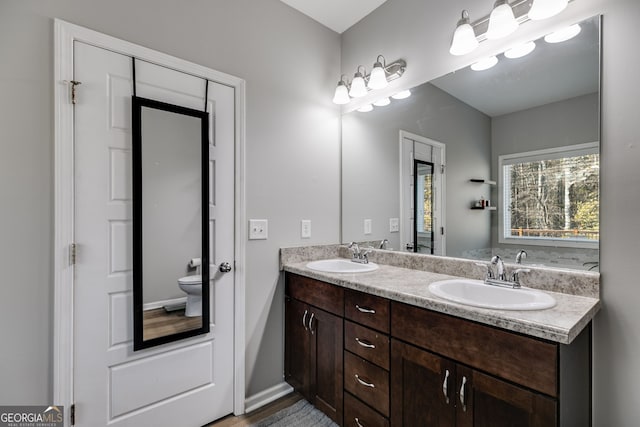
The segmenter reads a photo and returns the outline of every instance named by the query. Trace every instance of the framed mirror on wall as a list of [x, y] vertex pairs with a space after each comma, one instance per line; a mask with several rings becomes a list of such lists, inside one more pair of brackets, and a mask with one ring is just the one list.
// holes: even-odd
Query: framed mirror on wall
[[201, 111], [149, 99], [133, 96], [132, 101], [133, 151], [132, 156], [133, 200], [133, 291], [134, 313], [134, 351], [209, 332], [209, 217], [209, 167], [208, 112]]
[[[594, 269], [599, 260], [599, 163], [597, 158], [582, 159], [554, 169], [555, 184], [546, 188], [545, 198], [521, 197], [525, 188], [511, 186], [507, 195], [504, 172], [498, 158], [525, 158], [533, 153], [553, 153], [536, 167], [539, 183], [551, 181], [552, 175], [543, 176], [542, 170], [554, 162], [563, 161], [555, 154], [577, 146], [590, 146], [590, 153], [600, 153], [600, 15], [576, 23], [579, 30], [562, 42], [556, 35], [533, 40], [536, 46], [527, 56], [509, 58], [501, 52], [494, 67], [476, 71], [467, 66], [411, 89], [411, 96], [366, 113], [355, 111], [342, 115], [342, 242], [376, 243], [386, 239], [390, 248], [406, 251], [408, 240], [420, 242], [418, 219], [425, 220], [420, 211], [409, 217], [404, 194], [414, 194], [406, 186], [415, 183], [404, 178], [413, 172], [413, 161], [401, 147], [403, 132], [442, 143], [446, 150], [446, 168], [434, 168], [434, 178], [445, 181], [441, 225], [430, 236], [444, 235], [441, 255], [486, 260], [496, 253], [513, 262], [517, 253], [524, 249], [529, 254], [524, 263], [583, 270]], [[364, 234], [362, 224], [365, 219], [372, 221], [371, 233]], [[410, 229], [413, 239], [405, 237]]]

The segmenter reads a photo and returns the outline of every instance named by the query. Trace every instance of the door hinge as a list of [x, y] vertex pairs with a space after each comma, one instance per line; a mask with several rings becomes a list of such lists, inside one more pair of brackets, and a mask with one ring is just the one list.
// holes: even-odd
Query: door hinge
[[75, 105], [76, 103], [76, 86], [83, 84], [79, 81], [73, 80], [69, 81], [65, 80], [64, 82], [70, 85], [70, 97], [71, 103]]
[[77, 249], [77, 244], [75, 243], [71, 243], [69, 246], [69, 265], [75, 265], [76, 263]]
[[445, 164], [441, 165], [441, 174], [444, 174], [445, 170], [445, 165], [443, 165]]
[[444, 227], [440, 227], [441, 236], [442, 235], [446, 234], [445, 233], [445, 231]]
[[71, 425], [75, 425], [75, 403], [71, 405], [70, 410], [70, 423]]

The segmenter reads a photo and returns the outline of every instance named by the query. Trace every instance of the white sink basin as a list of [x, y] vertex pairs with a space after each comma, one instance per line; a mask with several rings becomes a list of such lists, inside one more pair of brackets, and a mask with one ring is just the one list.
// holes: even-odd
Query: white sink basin
[[438, 297], [462, 304], [479, 307], [500, 310], [541, 310], [553, 307], [556, 303], [555, 299], [547, 293], [529, 288], [521, 288], [515, 289], [489, 285], [480, 280], [464, 279], [453, 279], [435, 282], [429, 285], [429, 291]]
[[331, 273], [356, 273], [373, 271], [378, 269], [378, 265], [371, 262], [364, 264], [357, 263], [346, 259], [329, 259], [325, 260], [321, 260], [309, 262], [306, 267], [312, 270]]

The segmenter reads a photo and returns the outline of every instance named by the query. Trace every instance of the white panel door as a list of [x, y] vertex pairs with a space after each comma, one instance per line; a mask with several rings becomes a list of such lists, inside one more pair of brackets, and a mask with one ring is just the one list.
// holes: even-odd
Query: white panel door
[[[131, 58], [75, 41], [74, 48], [74, 79], [80, 81], [75, 109], [75, 201], [74, 224], [78, 255], [75, 271], [74, 304], [74, 399], [76, 406], [76, 426], [199, 426], [233, 412], [233, 323], [234, 273], [216, 274], [219, 264], [226, 261], [234, 265], [234, 88], [209, 82], [208, 110], [210, 114], [210, 175], [211, 315], [210, 333], [133, 353], [132, 262], [131, 117], [132, 73]], [[192, 108], [204, 109], [205, 80], [147, 63], [137, 62], [137, 95]]]

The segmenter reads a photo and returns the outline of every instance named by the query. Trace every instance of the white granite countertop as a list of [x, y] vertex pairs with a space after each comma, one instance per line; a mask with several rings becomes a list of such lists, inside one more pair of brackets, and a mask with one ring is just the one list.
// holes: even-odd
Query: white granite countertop
[[595, 316], [600, 307], [600, 299], [555, 292], [547, 292], [556, 299], [557, 305], [551, 309], [531, 311], [516, 311], [494, 310], [463, 305], [445, 300], [430, 293], [428, 285], [433, 282], [457, 277], [443, 274], [379, 264], [379, 269], [372, 272], [362, 273], [327, 273], [307, 269], [307, 261], [283, 263], [283, 269], [289, 272], [313, 278], [339, 286], [387, 298], [391, 300], [405, 303], [481, 323], [563, 344], [570, 344]]

